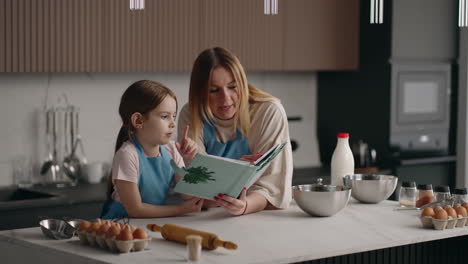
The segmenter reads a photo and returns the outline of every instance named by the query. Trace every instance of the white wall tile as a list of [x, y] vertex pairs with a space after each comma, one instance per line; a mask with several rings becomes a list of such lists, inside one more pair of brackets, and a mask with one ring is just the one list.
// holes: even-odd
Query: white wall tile
[[[135, 81], [143, 79], [149, 79], [161, 82], [170, 88], [177, 94], [180, 107], [188, 101], [189, 73], [90, 73], [86, 74], [70, 73], [29, 73], [25, 74], [7, 73], [1, 73], [0, 78], [0, 133], [0, 186], [13, 185], [12, 172], [12, 159], [21, 155], [29, 157], [34, 163], [35, 169], [39, 166], [46, 157], [47, 153], [45, 139], [45, 118], [42, 110], [58, 103], [58, 99], [62, 94], [66, 94], [70, 103], [80, 108], [80, 132], [82, 136], [88, 162], [99, 161], [111, 162], [115, 141], [121, 122], [117, 112], [120, 98], [124, 90]], [[297, 140], [301, 146], [294, 154], [295, 167], [320, 166], [316, 133], [316, 75], [312, 73], [248, 73], [247, 77], [252, 84], [271, 93], [281, 99], [288, 115], [293, 116], [299, 115], [303, 117], [303, 122], [290, 123], [291, 138]], [[36, 176], [36, 181], [41, 179]]]

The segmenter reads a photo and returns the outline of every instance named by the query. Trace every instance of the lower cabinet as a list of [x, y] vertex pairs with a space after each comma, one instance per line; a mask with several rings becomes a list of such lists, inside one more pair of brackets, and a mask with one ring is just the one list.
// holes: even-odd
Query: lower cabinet
[[103, 202], [94, 202], [90, 203], [85, 203], [69, 205], [63, 205], [47, 207], [43, 207], [19, 209], [0, 211], [0, 230], [16, 229], [21, 228], [35, 227], [39, 226], [40, 216], [51, 218], [59, 218], [66, 217], [84, 219], [89, 219], [98, 218], [100, 215]]

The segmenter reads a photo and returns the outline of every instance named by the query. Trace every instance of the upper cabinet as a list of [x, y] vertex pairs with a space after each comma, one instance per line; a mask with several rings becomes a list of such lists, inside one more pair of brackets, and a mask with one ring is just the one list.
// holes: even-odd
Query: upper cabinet
[[0, 0], [0, 34], [0, 72], [131, 72], [154, 71], [190, 71], [194, 60], [200, 51], [209, 47], [220, 46], [230, 49], [238, 56], [246, 69], [250, 71], [284, 71], [353, 70], [358, 68], [359, 11], [359, 0], [279, 0], [279, 14], [272, 16], [263, 15], [263, 0], [145, 0], [145, 11], [129, 11], [129, 0]]
[[357, 70], [359, 62], [359, 0], [288, 0], [280, 2], [284, 5], [281, 7], [280, 12], [284, 13], [285, 20], [283, 24], [283, 53], [284, 57], [283, 62], [283, 69], [288, 71], [325, 70]]

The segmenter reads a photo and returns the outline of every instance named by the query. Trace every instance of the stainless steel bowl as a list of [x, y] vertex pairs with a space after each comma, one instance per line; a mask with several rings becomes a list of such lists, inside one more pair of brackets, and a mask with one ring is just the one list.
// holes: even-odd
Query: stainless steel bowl
[[373, 174], [354, 174], [352, 175], [348, 175], [344, 177], [344, 181], [345, 185], [352, 188], [351, 196], [357, 200], [364, 203], [378, 203], [389, 198], [394, 191], [397, 185], [398, 179], [396, 176], [389, 175]]
[[45, 235], [50, 238], [55, 239], [67, 239], [72, 238], [74, 234], [76, 229], [65, 221], [60, 219], [43, 219], [45, 220], [41, 220], [39, 224], [44, 235]]
[[342, 186], [322, 185], [320, 180], [318, 184], [296, 185], [292, 187], [294, 199], [300, 208], [307, 213], [313, 216], [331, 216], [337, 213], [345, 207], [350, 199], [351, 189], [347, 187]]

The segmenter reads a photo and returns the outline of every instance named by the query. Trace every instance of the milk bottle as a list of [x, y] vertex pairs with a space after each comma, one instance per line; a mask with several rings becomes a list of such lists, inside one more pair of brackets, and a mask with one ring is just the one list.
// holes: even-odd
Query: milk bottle
[[343, 185], [343, 176], [350, 174], [354, 174], [354, 160], [352, 152], [349, 145], [349, 133], [337, 133], [337, 144], [332, 156], [331, 165], [331, 185]]

